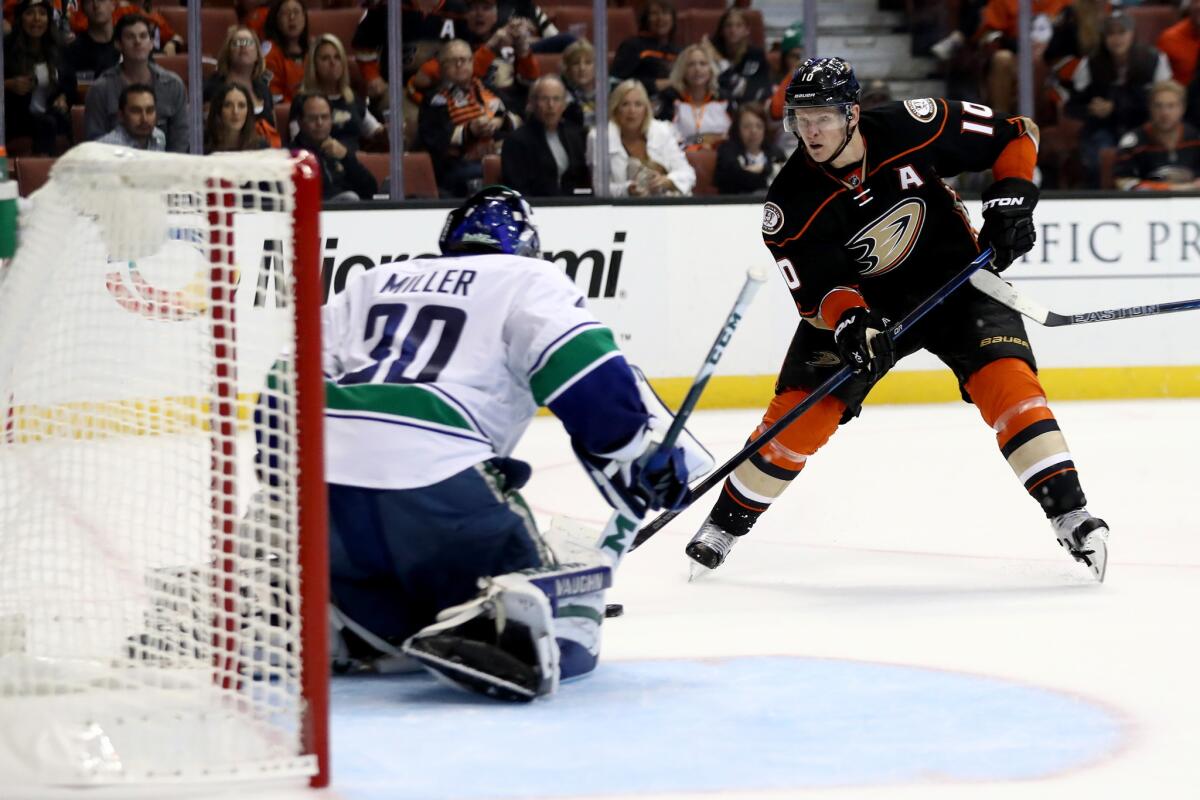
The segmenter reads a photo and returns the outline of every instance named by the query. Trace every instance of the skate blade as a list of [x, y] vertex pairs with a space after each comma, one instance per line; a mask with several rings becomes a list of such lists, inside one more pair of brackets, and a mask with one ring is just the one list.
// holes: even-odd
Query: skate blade
[[689, 575], [688, 582], [690, 583], [714, 571], [696, 562], [689, 559]]
[[1089, 558], [1089, 567], [1099, 583], [1103, 583], [1105, 578], [1108, 554], [1107, 553], [1107, 542], [1102, 538], [1096, 535], [1094, 542], [1089, 542], [1088, 546], [1093, 548], [1093, 551]]

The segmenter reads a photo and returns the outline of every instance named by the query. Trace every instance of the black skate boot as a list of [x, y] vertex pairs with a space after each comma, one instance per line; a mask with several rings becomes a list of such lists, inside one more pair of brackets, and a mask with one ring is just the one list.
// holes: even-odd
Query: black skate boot
[[694, 562], [691, 566], [690, 580], [718, 567], [723, 563], [738, 537], [726, 532], [711, 521], [706, 521], [701, 528], [692, 538], [685, 549], [686, 555]]

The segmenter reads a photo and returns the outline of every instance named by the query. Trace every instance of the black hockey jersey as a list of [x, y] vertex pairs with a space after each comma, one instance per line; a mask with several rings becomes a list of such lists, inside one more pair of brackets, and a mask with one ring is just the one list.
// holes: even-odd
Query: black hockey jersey
[[893, 319], [904, 314], [979, 254], [968, 215], [954, 191], [941, 180], [964, 171], [979, 171], [991, 168], [1009, 144], [1024, 135], [1036, 136], [1027, 118], [998, 119], [988, 106], [941, 99], [917, 99], [886, 104], [861, 113], [860, 125], [866, 149], [864, 161], [839, 170], [815, 163], [800, 146], [773, 182], [767, 195], [762, 224], [763, 236], [784, 277], [802, 317], [820, 327], [827, 327], [821, 317], [822, 302], [840, 287], [859, 291], [870, 306]]

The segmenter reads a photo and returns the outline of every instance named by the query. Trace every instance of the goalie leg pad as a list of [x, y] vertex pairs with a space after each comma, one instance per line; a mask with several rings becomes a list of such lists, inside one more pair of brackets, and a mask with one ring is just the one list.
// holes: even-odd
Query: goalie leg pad
[[436, 622], [410, 637], [403, 645], [403, 652], [418, 661], [439, 679], [457, 688], [505, 700], [526, 701], [555, 692], [559, 681], [559, 649], [553, 634], [553, 620], [550, 599], [523, 575], [514, 573], [483, 580], [483, 592], [473, 600], [441, 611]]

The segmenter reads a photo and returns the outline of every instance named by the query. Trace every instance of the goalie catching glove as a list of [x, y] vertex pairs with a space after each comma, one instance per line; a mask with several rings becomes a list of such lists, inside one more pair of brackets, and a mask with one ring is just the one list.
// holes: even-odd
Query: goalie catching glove
[[1014, 261], [1030, 251], [1036, 241], [1036, 232], [1032, 217], [1034, 208], [1038, 202], [1039, 190], [1035, 184], [1021, 178], [1010, 177], [996, 181], [982, 193], [984, 224], [978, 235], [978, 242], [981, 248], [991, 247], [993, 251], [991, 266], [997, 272], [1003, 271]]
[[887, 329], [888, 321], [872, 309], [862, 306], [853, 306], [842, 313], [834, 332], [834, 341], [844, 361], [857, 372], [878, 380], [896, 363], [895, 343]]

